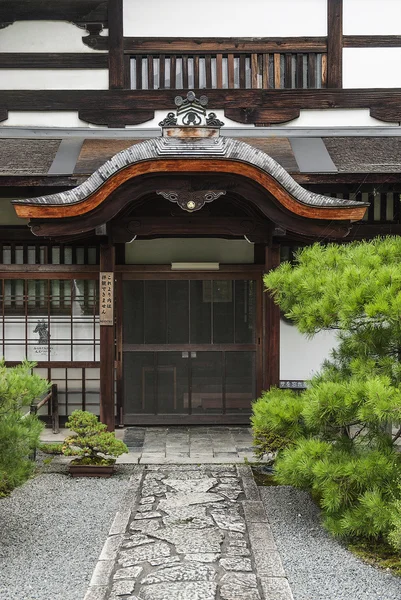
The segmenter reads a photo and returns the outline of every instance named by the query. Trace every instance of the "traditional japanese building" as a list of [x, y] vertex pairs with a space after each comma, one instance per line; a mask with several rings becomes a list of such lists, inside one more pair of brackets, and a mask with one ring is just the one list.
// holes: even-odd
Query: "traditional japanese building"
[[297, 387], [319, 367], [335, 340], [328, 332], [307, 341], [286, 321], [263, 289], [262, 274], [291, 258], [298, 247], [314, 242], [347, 241], [400, 232], [401, 154], [401, 78], [391, 66], [400, 55], [401, 39], [390, 27], [401, 10], [392, 0], [365, 0], [363, 18], [356, 19], [360, 0], [252, 0], [246, 4], [238, 1], [199, 4], [132, 0], [34, 0], [17, 2], [3, 0], [0, 6], [0, 257], [2, 354], [9, 365], [26, 358], [37, 362], [37, 370], [58, 385], [62, 418], [78, 407], [97, 413], [111, 427], [124, 424], [156, 424], [247, 423], [253, 399], [270, 386]]

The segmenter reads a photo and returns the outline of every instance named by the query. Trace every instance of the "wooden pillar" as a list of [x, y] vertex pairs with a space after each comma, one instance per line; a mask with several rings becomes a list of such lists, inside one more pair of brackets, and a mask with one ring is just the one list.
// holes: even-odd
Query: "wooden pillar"
[[328, 0], [328, 21], [327, 44], [327, 88], [342, 88], [342, 61], [343, 39], [343, 0]]
[[124, 52], [123, 21], [123, 0], [109, 0], [108, 7], [109, 44], [109, 89], [123, 89], [125, 77]]
[[[114, 296], [113, 299], [113, 322], [109, 325], [100, 324], [100, 420], [107, 425], [109, 431], [114, 431], [115, 427], [114, 386], [114, 381], [115, 341], [114, 312]], [[114, 284], [115, 250], [113, 245], [109, 243], [105, 243], [100, 245], [100, 278], [103, 273], [111, 273], [113, 278], [113, 289]], [[102, 296], [100, 296], [100, 311], [102, 311]], [[100, 289], [102, 289], [101, 282]]]
[[[280, 310], [271, 297], [268, 292], [264, 292], [263, 298], [264, 306], [264, 371], [263, 389], [267, 390], [272, 386], [279, 386], [280, 376]], [[265, 273], [279, 266], [280, 260], [280, 245], [265, 246]]]

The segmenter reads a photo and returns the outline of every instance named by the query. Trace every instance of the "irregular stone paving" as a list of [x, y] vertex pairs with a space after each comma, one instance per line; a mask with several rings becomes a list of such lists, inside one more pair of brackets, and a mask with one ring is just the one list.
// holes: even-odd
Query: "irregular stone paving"
[[130, 454], [135, 456], [135, 462], [142, 464], [160, 464], [169, 463], [173, 464], [186, 463], [233, 463], [244, 462], [244, 459], [253, 460], [253, 441], [249, 427], [175, 427], [130, 427], [125, 430], [124, 441], [129, 448]]
[[136, 467], [122, 507], [115, 519], [95, 570], [85, 600], [292, 600], [292, 596], [250, 468], [246, 465], [152, 465]]

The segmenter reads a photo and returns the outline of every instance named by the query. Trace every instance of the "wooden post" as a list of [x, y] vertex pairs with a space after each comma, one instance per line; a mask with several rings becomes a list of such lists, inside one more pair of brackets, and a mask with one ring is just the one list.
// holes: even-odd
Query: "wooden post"
[[[280, 310], [271, 297], [268, 292], [264, 292], [263, 300], [264, 306], [264, 368], [263, 389], [268, 390], [272, 386], [279, 386], [280, 376]], [[265, 248], [265, 273], [279, 266], [280, 260], [280, 245], [273, 245]]]
[[327, 88], [342, 88], [342, 61], [343, 39], [343, 0], [328, 0], [328, 22], [327, 45]]
[[124, 48], [123, 25], [123, 0], [109, 0], [108, 7], [109, 41], [109, 89], [124, 89], [125, 72], [126, 68], [124, 64]]
[[[107, 425], [109, 431], [114, 431], [115, 427], [114, 388], [114, 371], [115, 349], [115, 343], [114, 324], [110, 325], [101, 325], [100, 326], [100, 420]], [[113, 273], [114, 279], [115, 254], [115, 250], [112, 244], [107, 243], [100, 246], [100, 277], [102, 277], [102, 273]], [[101, 309], [102, 299], [100, 296], [100, 311]]]

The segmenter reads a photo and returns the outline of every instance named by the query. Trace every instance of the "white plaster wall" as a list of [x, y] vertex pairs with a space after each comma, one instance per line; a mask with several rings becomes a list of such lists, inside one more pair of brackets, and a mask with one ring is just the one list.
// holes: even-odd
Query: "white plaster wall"
[[[66, 52], [93, 53], [98, 51], [88, 47], [82, 41], [82, 37], [89, 35], [86, 31], [70, 23], [57, 21], [20, 21], [11, 25], [4, 29], [0, 29], [0, 52], [31, 52], [35, 53], [50, 52], [55, 52], [59, 53]], [[107, 29], [101, 35], [107, 35]]]
[[201, 1], [189, 0], [124, 0], [124, 35], [146, 37], [221, 37], [310, 36], [325, 36], [327, 31], [327, 0], [247, 0], [205, 0]]
[[26, 127], [30, 126], [47, 127], [89, 127], [97, 128], [101, 126], [91, 125], [86, 122], [79, 119], [77, 111], [9, 111], [8, 115], [8, 119], [0, 123], [0, 126]]
[[63, 70], [57, 69], [31, 69], [27, 70], [15, 69], [0, 69], [0, 90], [25, 90], [86, 89], [108, 89], [108, 70], [104, 69], [97, 69], [93, 70], [87, 69]]
[[284, 124], [280, 124], [280, 127], [292, 128], [297, 127], [355, 127], [378, 126], [382, 127], [389, 126], [398, 126], [398, 123], [387, 123], [371, 117], [369, 113], [369, 109], [329, 109], [317, 110], [301, 110], [299, 118]]
[[343, 88], [390, 88], [401, 87], [401, 48], [345, 48], [343, 51]]
[[337, 345], [335, 334], [333, 331], [324, 331], [317, 334], [314, 338], [310, 339], [298, 332], [294, 325], [290, 325], [282, 320], [280, 323], [280, 380], [306, 380], [310, 378], [318, 372], [324, 360], [328, 358], [331, 350]]
[[343, 0], [343, 29], [345, 35], [400, 35], [401, 13], [401, 4], [400, 0]]

